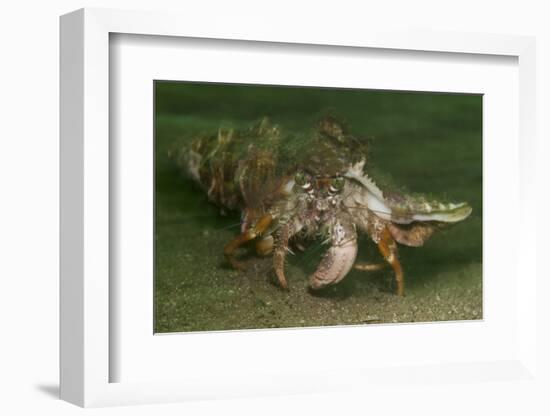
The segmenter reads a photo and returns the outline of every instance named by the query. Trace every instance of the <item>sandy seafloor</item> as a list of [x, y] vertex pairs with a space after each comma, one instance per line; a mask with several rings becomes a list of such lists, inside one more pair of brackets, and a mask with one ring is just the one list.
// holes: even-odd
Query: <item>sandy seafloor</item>
[[[260, 89], [164, 83], [157, 87], [155, 145], [156, 154], [155, 251], [155, 332], [178, 332], [262, 328], [313, 327], [327, 325], [367, 325], [387, 323], [473, 320], [482, 319], [482, 174], [481, 96], [376, 92], [349, 92]], [[375, 272], [351, 271], [340, 284], [313, 294], [307, 288], [308, 277], [315, 269], [325, 248], [319, 243], [312, 243], [305, 252], [290, 256], [286, 273], [291, 290], [283, 291], [275, 283], [270, 258], [258, 258], [252, 249], [242, 252], [248, 268], [245, 273], [228, 268], [223, 257], [223, 247], [239, 231], [239, 213], [223, 216], [198, 187], [178, 172], [167, 156], [167, 150], [174, 141], [216, 127], [220, 122], [244, 125], [265, 115], [291, 128], [311, 124], [319, 110], [331, 106], [345, 116], [353, 132], [373, 136], [371, 158], [373, 165], [390, 175], [393, 181], [417, 192], [424, 192], [471, 204], [474, 213], [465, 221], [438, 232], [421, 248], [400, 247], [400, 257], [406, 280], [406, 297], [393, 295], [393, 273], [390, 268]], [[366, 236], [361, 236], [358, 261], [379, 262], [381, 258], [375, 246]]]

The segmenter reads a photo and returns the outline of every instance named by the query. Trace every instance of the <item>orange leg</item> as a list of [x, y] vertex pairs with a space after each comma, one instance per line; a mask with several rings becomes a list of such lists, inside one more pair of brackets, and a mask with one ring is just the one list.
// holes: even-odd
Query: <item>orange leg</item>
[[385, 259], [392, 267], [394, 271], [396, 280], [397, 286], [396, 294], [400, 296], [404, 296], [404, 278], [402, 268], [398, 259], [397, 244], [393, 238], [389, 230], [386, 228], [382, 233], [380, 241], [378, 243], [378, 247], [381, 253]]
[[232, 239], [224, 248], [224, 254], [228, 262], [235, 268], [240, 270], [244, 269], [244, 265], [235, 259], [234, 254], [237, 249], [244, 244], [262, 235], [272, 222], [272, 218], [270, 214], [266, 214], [259, 219], [254, 226], [251, 227], [246, 231]]
[[290, 226], [286, 223], [281, 229], [278, 234], [273, 256], [273, 263], [274, 269], [280, 285], [282, 289], [288, 290], [288, 284], [286, 280], [284, 269], [285, 263], [286, 253], [288, 249], [288, 245], [291, 234]]

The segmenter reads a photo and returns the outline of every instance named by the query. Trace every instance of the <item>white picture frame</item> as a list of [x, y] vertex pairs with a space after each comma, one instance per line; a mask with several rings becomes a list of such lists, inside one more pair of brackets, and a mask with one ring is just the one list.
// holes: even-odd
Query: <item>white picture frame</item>
[[[306, 33], [292, 26], [282, 31], [276, 26], [229, 22], [205, 28], [200, 21], [173, 14], [95, 9], [83, 9], [61, 17], [61, 361], [61, 398], [81, 406], [95, 406], [182, 401], [201, 398], [240, 397], [271, 394], [291, 394], [367, 388], [371, 390], [378, 384], [386, 385], [396, 379], [415, 379], [427, 384], [448, 380], [477, 383], [486, 379], [537, 382], [536, 345], [536, 270], [525, 244], [519, 245], [517, 266], [523, 275], [517, 294], [518, 343], [517, 354], [506, 359], [465, 363], [419, 364], [404, 370], [383, 367], [378, 369], [320, 368], [327, 376], [322, 382], [318, 372], [302, 373], [281, 372], [262, 379], [246, 380], [223, 372], [215, 379], [195, 376], [174, 381], [110, 382], [110, 364], [118, 358], [110, 348], [110, 311], [113, 307], [109, 277], [112, 263], [109, 251], [110, 225], [110, 171], [113, 167], [109, 151], [109, 36], [114, 33], [259, 42], [277, 42], [282, 44], [331, 45], [335, 47], [376, 48], [445, 53], [503, 55], [517, 58], [519, 70], [519, 185], [518, 213], [528, 213], [527, 207], [535, 205], [533, 191], [535, 126], [535, 47], [534, 38], [502, 35], [365, 30], [359, 37], [353, 31], [327, 35], [322, 26], [312, 25]], [[535, 216], [519, 215], [518, 241], [536, 241]]]

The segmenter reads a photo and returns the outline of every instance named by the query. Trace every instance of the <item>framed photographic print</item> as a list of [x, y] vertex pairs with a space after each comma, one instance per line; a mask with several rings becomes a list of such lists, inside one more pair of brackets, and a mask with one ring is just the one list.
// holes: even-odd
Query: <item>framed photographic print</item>
[[[268, 25], [237, 36], [225, 25], [209, 29], [169, 14], [86, 9], [61, 17], [61, 207], [61, 397], [82, 407], [201, 399], [382, 389], [397, 379], [404, 389], [410, 383], [505, 381], [512, 383], [533, 378], [535, 337], [533, 296], [536, 274], [522, 244], [510, 245], [507, 241], [533, 241], [533, 217], [522, 215], [528, 205], [534, 134], [529, 118], [534, 105], [534, 50], [531, 38], [469, 34], [382, 33], [373, 29], [358, 37], [344, 31], [327, 38], [320, 26], [304, 38], [296, 27], [283, 33]], [[501, 224], [511, 216], [518, 219], [506, 242], [501, 236]]]

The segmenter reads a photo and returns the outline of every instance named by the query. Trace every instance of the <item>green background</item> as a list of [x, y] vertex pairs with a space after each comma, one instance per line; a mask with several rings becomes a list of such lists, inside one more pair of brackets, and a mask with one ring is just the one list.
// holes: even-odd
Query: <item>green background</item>
[[[482, 95], [309, 88], [186, 83], [157, 81], [155, 85], [155, 321], [155, 332], [171, 332], [233, 329], [478, 319], [482, 319]], [[215, 131], [219, 125], [246, 126], [264, 116], [290, 130], [303, 130], [311, 127], [320, 114], [328, 108], [346, 120], [355, 135], [373, 137], [368, 167], [389, 175], [394, 182], [416, 192], [428, 193], [455, 201], [467, 201], [473, 208], [473, 213], [467, 220], [438, 232], [421, 248], [399, 247], [406, 280], [406, 298], [394, 296], [391, 269], [368, 273], [352, 270], [340, 284], [313, 295], [307, 289], [307, 277], [316, 267], [325, 247], [315, 243], [305, 252], [290, 256], [287, 270], [290, 292], [281, 291], [274, 282], [270, 259], [245, 254], [248, 271], [240, 272], [227, 268], [223, 258], [223, 247], [239, 230], [239, 213], [220, 214], [219, 208], [208, 202], [206, 195], [177, 169], [167, 155], [175, 141], [190, 140], [196, 133]], [[381, 259], [374, 245], [364, 235], [360, 240], [358, 261], [377, 262]]]

